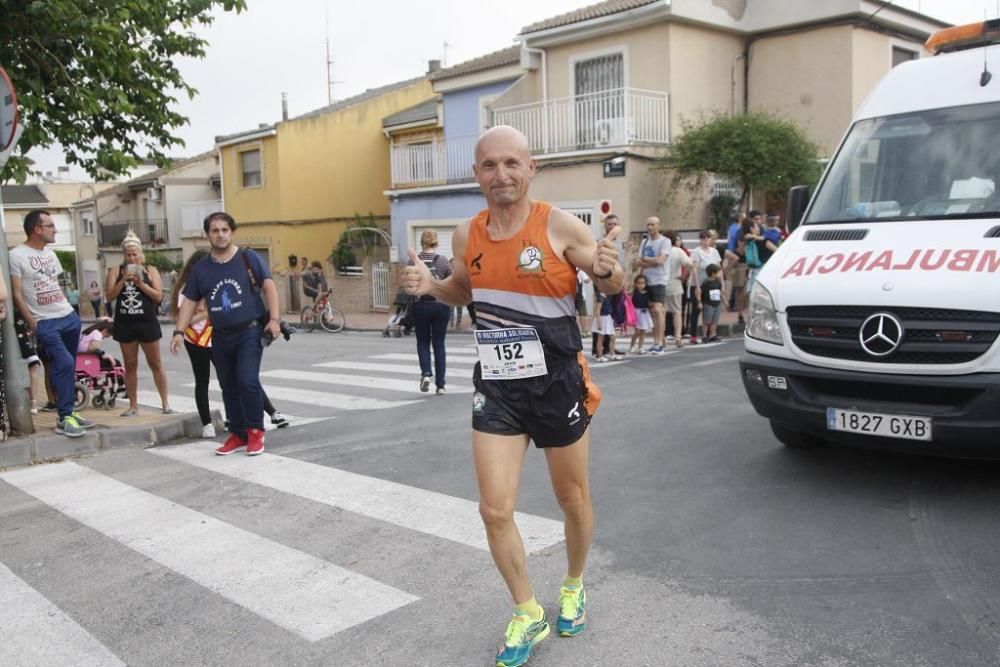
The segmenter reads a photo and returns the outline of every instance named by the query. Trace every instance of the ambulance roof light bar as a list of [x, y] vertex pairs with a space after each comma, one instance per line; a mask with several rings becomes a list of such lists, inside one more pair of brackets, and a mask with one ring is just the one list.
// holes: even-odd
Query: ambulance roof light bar
[[1000, 43], [1000, 18], [954, 27], [938, 31], [931, 35], [925, 43], [925, 47], [933, 54], [937, 54]]

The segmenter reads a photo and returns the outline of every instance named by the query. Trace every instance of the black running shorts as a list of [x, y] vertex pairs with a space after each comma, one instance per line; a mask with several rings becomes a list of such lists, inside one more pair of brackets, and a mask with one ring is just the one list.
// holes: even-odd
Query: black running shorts
[[475, 366], [472, 423], [473, 430], [485, 433], [507, 436], [527, 434], [538, 448], [567, 446], [577, 442], [587, 429], [601, 399], [600, 389], [593, 382], [585, 359], [581, 355], [556, 364], [548, 364], [548, 375], [515, 380], [483, 380], [479, 363]]
[[113, 339], [118, 342], [123, 343], [129, 343], [133, 342], [146, 343], [157, 341], [162, 337], [162, 331], [160, 323], [156, 319], [149, 321], [120, 321], [115, 323], [113, 330]]

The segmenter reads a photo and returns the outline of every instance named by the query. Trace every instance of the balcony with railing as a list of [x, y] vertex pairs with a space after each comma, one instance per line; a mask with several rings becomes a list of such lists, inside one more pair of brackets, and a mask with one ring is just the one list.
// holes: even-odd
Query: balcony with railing
[[667, 93], [629, 88], [620, 88], [600, 92], [494, 109], [494, 125], [507, 125], [517, 128], [527, 136], [532, 153], [556, 153], [640, 144], [664, 145], [669, 143], [669, 97]]
[[478, 137], [474, 134], [419, 143], [395, 144], [391, 147], [391, 175], [393, 188], [420, 187], [472, 182], [473, 178], [474, 149]]
[[119, 247], [129, 231], [136, 235], [146, 247], [166, 246], [169, 242], [167, 219], [145, 219], [143, 220], [131, 220], [108, 222], [100, 222], [99, 227], [99, 246], [105, 248]]

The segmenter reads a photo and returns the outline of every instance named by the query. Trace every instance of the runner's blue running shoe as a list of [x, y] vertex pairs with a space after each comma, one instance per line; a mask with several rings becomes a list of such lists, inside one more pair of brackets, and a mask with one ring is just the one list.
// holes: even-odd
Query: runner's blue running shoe
[[584, 631], [587, 625], [586, 607], [586, 595], [583, 587], [563, 586], [560, 590], [559, 602], [560, 612], [557, 622], [557, 628], [559, 635], [567, 637], [574, 636]]
[[520, 615], [515, 613], [507, 628], [504, 642], [497, 654], [496, 667], [518, 667], [526, 663], [534, 646], [548, 636], [550, 628], [543, 614], [540, 620], [534, 621], [527, 615]]

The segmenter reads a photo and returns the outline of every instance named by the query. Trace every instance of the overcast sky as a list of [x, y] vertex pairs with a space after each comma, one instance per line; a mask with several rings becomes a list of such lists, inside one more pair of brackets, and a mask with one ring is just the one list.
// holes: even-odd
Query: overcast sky
[[[281, 119], [281, 92], [286, 92], [292, 117], [327, 104], [326, 46], [328, 25], [330, 49], [334, 99], [342, 99], [371, 88], [424, 74], [429, 59], [441, 59], [449, 66], [510, 45], [521, 26], [590, 4], [593, 0], [297, 0], [247, 0], [248, 10], [239, 15], [221, 13], [212, 27], [199, 31], [210, 41], [205, 59], [179, 62], [181, 73], [200, 93], [194, 100], [181, 99], [178, 110], [190, 119], [189, 125], [178, 130], [187, 147], [170, 152], [180, 158], [212, 149], [215, 135], [235, 133]], [[999, 0], [895, 0], [898, 4], [956, 24], [981, 20], [988, 9], [990, 18], [997, 16]], [[43, 171], [54, 171], [63, 161], [60, 150], [35, 151], [31, 154]], [[77, 168], [72, 169], [74, 177], [87, 177]]]

